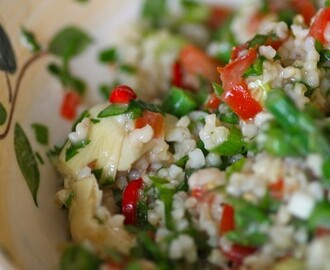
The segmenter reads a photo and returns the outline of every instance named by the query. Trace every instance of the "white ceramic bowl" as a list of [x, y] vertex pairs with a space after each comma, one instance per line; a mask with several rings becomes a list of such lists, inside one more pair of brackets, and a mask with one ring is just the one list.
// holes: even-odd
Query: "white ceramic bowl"
[[[59, 108], [63, 93], [60, 84], [48, 74], [45, 67], [51, 58], [47, 56], [39, 59], [26, 68], [26, 63], [31, 60], [32, 54], [20, 43], [20, 30], [22, 25], [35, 33], [42, 44], [46, 44], [55, 32], [65, 25], [71, 24], [78, 25], [93, 34], [94, 43], [84, 56], [74, 61], [73, 68], [77, 74], [87, 79], [90, 87], [86, 100], [91, 104], [97, 102], [96, 90], [98, 83], [109, 76], [109, 70], [105, 67], [100, 67], [97, 63], [96, 53], [99, 49], [112, 43], [120, 34], [121, 27], [137, 17], [141, 0], [127, 0], [123, 1], [109, 0], [91, 0], [84, 4], [71, 0], [0, 0], [0, 23], [10, 41], [16, 58], [17, 68], [15, 72], [10, 73], [0, 70], [0, 102], [7, 113], [6, 122], [0, 124], [0, 269], [18, 268], [23, 269], [54, 269], [58, 268], [59, 248], [68, 238], [67, 222], [65, 212], [57, 207], [54, 202], [54, 196], [61, 183], [45, 154], [50, 147], [64, 138], [69, 130], [72, 123], [65, 121], [59, 117]], [[31, 193], [19, 167], [15, 152], [14, 133], [16, 124], [21, 126], [28, 138], [32, 146], [33, 152], [38, 152], [44, 160], [44, 164], [38, 163], [40, 174], [40, 181], [37, 196], [38, 208], [35, 204]], [[48, 145], [44, 146], [37, 143], [31, 126], [34, 122], [48, 126], [50, 136]], [[8, 55], [4, 50], [4, 40], [0, 38], [0, 68], [4, 69], [4, 61]], [[235, 5], [241, 1], [229, 1]], [[11, 102], [10, 97], [9, 85], [11, 85]]]

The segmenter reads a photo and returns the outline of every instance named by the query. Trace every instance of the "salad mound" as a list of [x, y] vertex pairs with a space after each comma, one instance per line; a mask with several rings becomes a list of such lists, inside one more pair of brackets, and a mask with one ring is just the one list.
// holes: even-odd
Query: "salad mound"
[[254, 5], [244, 5], [237, 10], [208, 5], [193, 1], [180, 1], [174, 9], [172, 2], [151, 0], [144, 3], [138, 36], [128, 40], [121, 46], [103, 53], [104, 59], [116, 69], [116, 78], [106, 101], [83, 112], [74, 125], [56, 160], [56, 165], [64, 180], [62, 189], [56, 195], [58, 202], [67, 209], [72, 241], [63, 251], [61, 269], [266, 269], [281, 270], [307, 269], [328, 270], [330, 249], [330, 168], [329, 87], [330, 9], [327, 5], [317, 6], [311, 1], [254, 1]]

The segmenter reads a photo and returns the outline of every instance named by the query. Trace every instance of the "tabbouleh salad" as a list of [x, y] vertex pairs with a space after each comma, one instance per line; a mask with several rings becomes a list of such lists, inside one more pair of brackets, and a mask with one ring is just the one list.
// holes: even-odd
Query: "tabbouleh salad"
[[55, 162], [64, 180], [62, 189], [56, 195], [58, 202], [67, 209], [72, 242], [64, 247], [60, 264], [62, 269], [219, 269], [227, 270], [250, 269], [294, 270], [299, 269], [330, 270], [330, 133], [329, 108], [330, 72], [330, 9], [328, 1], [297, 0], [277, 1], [269, 0], [251, 1], [234, 10], [225, 7], [188, 0], [167, 1], [163, 0], [146, 0], [142, 8], [140, 18], [123, 44], [109, 48], [100, 54], [100, 59], [115, 70], [114, 85], [101, 88], [108, 100], [85, 111], [75, 123]]

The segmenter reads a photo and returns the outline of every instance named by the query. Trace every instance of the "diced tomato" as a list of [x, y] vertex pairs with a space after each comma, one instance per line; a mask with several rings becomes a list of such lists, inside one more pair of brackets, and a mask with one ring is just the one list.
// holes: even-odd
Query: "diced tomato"
[[325, 31], [327, 26], [330, 21], [330, 7], [329, 7], [321, 10], [316, 16], [314, 21], [310, 27], [310, 35], [321, 42], [321, 43], [326, 44], [327, 42], [325, 38]]
[[274, 183], [272, 183], [269, 185], [270, 195], [274, 198], [279, 200], [282, 199], [283, 195], [284, 187], [284, 182], [282, 178], [280, 179]]
[[145, 110], [142, 116], [136, 119], [135, 126], [137, 128], [141, 128], [147, 125], [147, 124], [151, 126], [153, 129], [154, 133], [154, 137], [156, 138], [160, 137], [163, 133], [164, 127], [163, 129], [164, 121], [162, 114]]
[[122, 213], [125, 217], [125, 219], [124, 223], [126, 224], [133, 225], [137, 223], [137, 205], [139, 198], [139, 190], [142, 188], [143, 180], [141, 178], [134, 180], [130, 181], [123, 191], [122, 202]]
[[292, 0], [293, 7], [295, 8], [297, 12], [303, 16], [306, 24], [309, 25], [311, 21], [312, 17], [314, 17], [316, 13], [316, 9], [311, 0]]
[[[242, 52], [248, 49], [248, 42], [236, 46], [232, 49], [231, 54], [231, 60], [234, 60], [239, 57]], [[278, 39], [280, 38], [274, 39], [270, 37], [261, 45], [271, 46], [276, 50], [285, 42], [287, 38], [283, 39]], [[256, 49], [260, 46], [257, 46], [253, 48]]]
[[235, 209], [231, 206], [227, 204], [224, 204], [223, 209], [220, 225], [220, 235], [224, 235], [226, 233], [235, 229], [234, 210]]
[[118, 86], [112, 90], [109, 97], [109, 101], [112, 103], [121, 103], [125, 104], [129, 103], [132, 99], [136, 99], [137, 97], [137, 96], [133, 89], [126, 85], [121, 85], [119, 86]]
[[212, 93], [209, 98], [207, 102], [206, 107], [212, 110], [216, 110], [219, 106], [221, 102], [221, 99], [214, 93]]
[[226, 91], [222, 97], [223, 101], [227, 103], [231, 108], [241, 119], [246, 120], [253, 118], [256, 114], [262, 111], [262, 108], [260, 104], [251, 96], [246, 87], [245, 84], [241, 84], [243, 85], [236, 85], [232, 87], [229, 91]]
[[62, 103], [60, 112], [62, 117], [66, 119], [71, 121], [75, 119], [77, 114], [77, 109], [81, 102], [81, 97], [78, 92], [74, 91], [69, 91], [67, 92], [66, 92], [62, 101]]
[[240, 116], [243, 120], [247, 120], [254, 117], [258, 113], [263, 110], [261, 106], [250, 94], [247, 86], [244, 80], [243, 75], [247, 68], [251, 66], [257, 57], [256, 48], [252, 48], [248, 50], [246, 55], [240, 56], [222, 68], [218, 68], [223, 87], [225, 91], [222, 96], [222, 100], [228, 104], [234, 112]]
[[251, 255], [256, 252], [257, 248], [248, 246], [244, 246], [236, 244], [234, 244], [230, 247], [232, 248], [228, 251], [222, 250], [222, 252], [229, 260], [233, 262], [234, 266], [236, 267], [242, 264], [244, 260], [247, 256]]
[[194, 45], [189, 44], [182, 48], [179, 57], [179, 61], [182, 67], [183, 71], [193, 75], [200, 76], [207, 80], [211, 82], [219, 80], [217, 72], [217, 67], [221, 65], [214, 59], [207, 55], [203, 50], [198, 47]]
[[241, 84], [243, 80], [242, 74], [246, 71], [246, 69], [250, 67], [254, 62], [257, 58], [256, 48], [252, 48], [248, 50], [246, 54], [234, 59], [233, 61], [228, 64], [224, 67], [219, 67], [218, 69], [224, 90], [227, 91], [231, 89], [234, 85]]
[[208, 26], [215, 29], [222, 25], [223, 22], [231, 15], [232, 11], [231, 9], [225, 7], [217, 6], [210, 6], [211, 10], [207, 23]]

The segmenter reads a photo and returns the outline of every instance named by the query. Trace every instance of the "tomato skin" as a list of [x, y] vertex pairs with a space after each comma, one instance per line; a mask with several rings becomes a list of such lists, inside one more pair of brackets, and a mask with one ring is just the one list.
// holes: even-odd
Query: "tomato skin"
[[164, 128], [163, 127], [164, 120], [162, 114], [145, 110], [142, 116], [136, 119], [135, 126], [135, 128], [142, 128], [148, 124], [149, 125], [153, 128], [155, 138], [159, 138], [163, 133]]
[[179, 57], [179, 61], [182, 67], [183, 71], [196, 76], [200, 76], [206, 79], [211, 82], [219, 80], [216, 68], [221, 65], [215, 60], [206, 54], [203, 50], [198, 47], [194, 45], [189, 44], [182, 48]]
[[262, 107], [250, 94], [247, 86], [244, 80], [243, 75], [247, 68], [253, 64], [257, 57], [256, 48], [250, 48], [245, 55], [240, 56], [222, 68], [218, 68], [223, 87], [225, 91], [222, 96], [222, 100], [228, 104], [235, 113], [239, 115], [241, 119], [246, 120], [254, 117], [258, 113], [262, 111]]
[[220, 225], [220, 235], [224, 235], [226, 233], [235, 229], [234, 210], [235, 209], [231, 206], [227, 204], [224, 204], [223, 209]]
[[309, 0], [292, 0], [293, 7], [297, 10], [297, 12], [303, 16], [306, 24], [309, 25], [313, 16], [315, 16], [316, 12], [316, 9], [312, 2]]
[[220, 76], [224, 90], [227, 91], [231, 89], [234, 85], [239, 84], [243, 82], [243, 78], [242, 76], [246, 69], [252, 65], [257, 58], [256, 48], [252, 48], [248, 50], [246, 54], [239, 57], [235, 59], [224, 67], [222, 67], [218, 68], [218, 72], [220, 73]]
[[122, 213], [125, 217], [124, 223], [127, 225], [133, 225], [137, 223], [137, 205], [139, 197], [139, 191], [142, 187], [143, 183], [142, 177], [138, 179], [130, 181], [123, 191], [122, 202]]
[[60, 112], [60, 113], [63, 118], [71, 121], [75, 119], [77, 114], [77, 109], [81, 102], [81, 98], [79, 94], [75, 91], [69, 91], [67, 92], [66, 92], [63, 98], [61, 107]]
[[233, 262], [234, 266], [236, 267], [242, 264], [244, 260], [247, 256], [252, 255], [257, 249], [257, 248], [249, 246], [244, 246], [236, 244], [234, 244], [230, 247], [232, 248], [228, 251], [222, 250], [222, 252], [229, 260]]
[[252, 97], [248, 91], [246, 86], [240, 85], [235, 85], [228, 91], [226, 91], [222, 97], [223, 101], [227, 103], [236, 114], [240, 116], [241, 119], [246, 120], [253, 118], [256, 114], [262, 111], [262, 108], [260, 104]]
[[309, 34], [317, 40], [319, 40], [322, 44], [326, 44], [327, 42], [324, 35], [325, 34], [325, 30], [327, 26], [327, 25], [330, 21], [330, 7], [326, 8], [323, 8], [316, 16], [314, 21], [310, 27], [310, 31]]
[[120, 85], [115, 88], [112, 91], [109, 96], [109, 102], [114, 103], [118, 103], [125, 104], [129, 103], [132, 99], [136, 99], [137, 97], [137, 96], [133, 89], [126, 85]]

